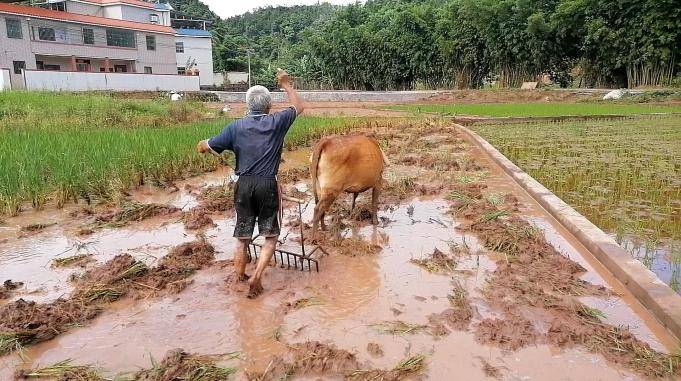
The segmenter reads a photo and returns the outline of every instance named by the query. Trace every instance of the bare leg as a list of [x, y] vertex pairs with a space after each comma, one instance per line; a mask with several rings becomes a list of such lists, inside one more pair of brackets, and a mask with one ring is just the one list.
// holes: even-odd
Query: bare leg
[[378, 201], [381, 191], [381, 182], [379, 181], [374, 187], [372, 191], [372, 222], [374, 225], [378, 225], [378, 218], [377, 214], [378, 206]]
[[276, 246], [278, 237], [274, 236], [275, 237], [267, 237], [261, 251], [257, 266], [253, 275], [249, 281], [250, 288], [248, 296], [250, 298], [256, 297], [262, 293], [263, 289], [261, 281], [262, 276], [270, 261], [274, 253]]
[[248, 246], [250, 243], [250, 239], [246, 239], [238, 238], [234, 256], [234, 262], [235, 270], [239, 280], [242, 281], [248, 280], [249, 277], [245, 273], [246, 266], [249, 261], [248, 256]]

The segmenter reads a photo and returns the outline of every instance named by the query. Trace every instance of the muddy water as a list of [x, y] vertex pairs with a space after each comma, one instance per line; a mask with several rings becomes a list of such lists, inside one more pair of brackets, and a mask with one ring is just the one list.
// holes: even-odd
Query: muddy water
[[[319, 340], [355, 352], [360, 360], [373, 366], [389, 368], [407, 356], [421, 353], [428, 356], [427, 379], [483, 379], [481, 358], [502, 367], [505, 379], [615, 380], [639, 378], [595, 355], [576, 349], [561, 352], [543, 344], [510, 353], [476, 343], [472, 332], [453, 332], [448, 336], [436, 338], [424, 332], [396, 335], [382, 332], [377, 323], [399, 320], [414, 324], [427, 324], [427, 316], [449, 308], [448, 296], [454, 279], [466, 287], [476, 311], [473, 321], [496, 316], [476, 290], [485, 284], [486, 275], [495, 268], [494, 257], [479, 245], [475, 237], [462, 234], [454, 229], [458, 222], [448, 216], [446, 202], [434, 198], [413, 201], [379, 212], [389, 222], [378, 227], [362, 226], [344, 231], [345, 236], [361, 237], [384, 248], [375, 256], [344, 257], [333, 255], [320, 258], [321, 273], [309, 273], [272, 267], [264, 279], [266, 294], [252, 301], [229, 287], [225, 280], [230, 269], [216, 266], [198, 273], [186, 291], [172, 297], [115, 303], [89, 325], [74, 329], [50, 341], [28, 348], [25, 363], [17, 355], [0, 358], [0, 380], [11, 379], [12, 369], [51, 363], [69, 358], [80, 364], [94, 364], [117, 373], [150, 366], [151, 358], [160, 359], [167, 350], [180, 347], [195, 353], [212, 354], [240, 351], [242, 355], [239, 366], [251, 370], [264, 370], [272, 356], [285, 351], [285, 343]], [[81, 269], [52, 269], [49, 264], [53, 257], [88, 252], [101, 262], [125, 251], [151, 264], [174, 245], [195, 239], [174, 219], [152, 219], [125, 229], [105, 229], [83, 240], [72, 235], [79, 222], [69, 220], [67, 210], [25, 215], [7, 222], [9, 227], [1, 233], [6, 241], [0, 249], [0, 267], [3, 277], [27, 282], [17, 297], [47, 301], [69, 292], [68, 275]], [[593, 283], [606, 285], [623, 296], [604, 299], [592, 298], [583, 301], [605, 312], [609, 323], [629, 325], [638, 336], [660, 350], [673, 347], [674, 341], [630, 295], [572, 238], [489, 163], [491, 191], [514, 193], [521, 199], [525, 216], [544, 231], [548, 239], [563, 253], [588, 268], [583, 278]], [[446, 252], [452, 243], [468, 246], [472, 255], [460, 263], [454, 276], [431, 274], [409, 262], [439, 249]], [[183, 185], [213, 184], [222, 182], [226, 173], [217, 173], [179, 183], [177, 192], [167, 193], [142, 189], [134, 195], [140, 201], [165, 202], [182, 207], [196, 202]], [[231, 259], [233, 221], [222, 218], [205, 234], [217, 250], [218, 259]], [[18, 238], [18, 225], [55, 220], [58, 225], [28, 237]], [[286, 305], [302, 298], [313, 298], [315, 305], [287, 312]], [[366, 350], [369, 342], [379, 343], [386, 355], [373, 359]], [[286, 235], [286, 247], [296, 249], [296, 232]], [[290, 164], [307, 160], [307, 152], [291, 156]], [[312, 205], [306, 205], [304, 219], [311, 219]], [[296, 215], [289, 208], [286, 219]], [[368, 202], [366, 194], [358, 202]]]

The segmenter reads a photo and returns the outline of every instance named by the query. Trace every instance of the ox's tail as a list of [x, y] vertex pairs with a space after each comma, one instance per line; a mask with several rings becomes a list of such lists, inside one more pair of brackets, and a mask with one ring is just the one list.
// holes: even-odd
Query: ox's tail
[[314, 148], [311, 158], [310, 171], [314, 196], [316, 205], [319, 201], [319, 195], [318, 172], [318, 166], [321, 154], [325, 145], [326, 145], [327, 139], [323, 137], [317, 144]]

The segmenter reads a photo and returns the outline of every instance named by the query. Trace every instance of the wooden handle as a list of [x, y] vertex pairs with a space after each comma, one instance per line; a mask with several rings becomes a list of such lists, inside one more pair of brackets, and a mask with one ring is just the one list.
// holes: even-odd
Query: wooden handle
[[288, 196], [284, 195], [282, 195], [282, 199], [288, 201], [294, 202], [299, 204], [303, 204], [307, 202], [306, 201]]

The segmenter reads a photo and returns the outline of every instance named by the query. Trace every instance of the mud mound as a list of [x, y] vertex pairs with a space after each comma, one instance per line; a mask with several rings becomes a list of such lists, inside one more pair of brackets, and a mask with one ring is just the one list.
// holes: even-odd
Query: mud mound
[[515, 316], [504, 320], [496, 319], [484, 319], [478, 325], [475, 333], [475, 337], [478, 342], [485, 344], [492, 344], [507, 350], [514, 350], [537, 343], [538, 335], [531, 322], [518, 316]]
[[207, 227], [212, 227], [217, 226], [204, 208], [194, 208], [183, 214], [184, 227], [188, 230], [198, 230]]
[[359, 238], [334, 238], [325, 242], [326, 246], [338, 254], [345, 256], [353, 257], [371, 255], [375, 255], [381, 252], [382, 248], [381, 246], [369, 243]]
[[467, 290], [457, 282], [455, 282], [452, 294], [448, 295], [448, 300], [450, 301], [451, 307], [440, 313], [428, 315], [429, 326], [430, 332], [435, 336], [441, 336], [449, 334], [449, 329], [460, 331], [466, 331], [474, 315], [475, 311], [469, 300]]
[[380, 345], [376, 343], [370, 342], [367, 346], [367, 352], [373, 357], [383, 357], [384, 354], [383, 350]]
[[10, 297], [11, 293], [15, 290], [23, 286], [23, 282], [13, 282], [13, 281], [9, 279], [4, 281], [2, 285], [0, 285], [0, 300], [6, 299]]
[[89, 305], [82, 300], [68, 299], [58, 299], [50, 303], [40, 304], [19, 299], [0, 308], [0, 343], [0, 354], [6, 353], [19, 348], [24, 345], [36, 343], [51, 339], [72, 327], [86, 322], [96, 317], [101, 310], [95, 306]]
[[151, 269], [132, 284], [131, 292], [134, 297], [146, 297], [154, 295], [158, 295], [161, 291], [165, 291], [169, 293], [180, 293], [190, 282], [188, 278], [198, 270], [205, 267], [213, 262], [214, 258], [214, 247], [202, 239], [197, 241], [182, 244], [174, 248], [165, 256], [160, 260], [159, 264]]
[[225, 186], [211, 186], [204, 188], [197, 197], [199, 201], [199, 206], [195, 208], [203, 209], [206, 212], [211, 213], [232, 211], [234, 208], [234, 183], [230, 183]]
[[32, 344], [50, 339], [75, 326], [83, 324], [97, 316], [102, 306], [106, 303], [117, 300], [126, 295], [138, 297], [156, 295], [162, 292], [176, 293], [184, 289], [188, 283], [188, 279], [196, 270], [206, 266], [214, 260], [214, 248], [203, 239], [197, 241], [183, 244], [170, 251], [156, 266], [151, 269], [128, 254], [120, 254], [102, 265], [88, 271], [77, 281], [74, 293], [67, 299], [59, 299], [51, 303], [39, 304], [22, 300], [0, 307], [0, 353], [20, 349], [22, 345]]
[[283, 184], [294, 183], [298, 183], [298, 182], [310, 179], [310, 174], [309, 167], [295, 167], [293, 168], [289, 168], [285, 170], [280, 171], [277, 177], [279, 181]]
[[180, 209], [172, 206], [156, 204], [145, 204], [134, 202], [128, 202], [118, 209], [100, 214], [95, 216], [95, 226], [100, 227], [121, 227], [133, 222], [138, 222], [153, 217], [171, 215], [178, 213]]
[[216, 381], [222, 381], [228, 379], [232, 374], [236, 372], [236, 369], [219, 367], [215, 365], [215, 361], [211, 357], [191, 355], [185, 352], [181, 349], [176, 349], [168, 352], [160, 363], [155, 365], [152, 369], [139, 371], [134, 378], [135, 381], [164, 381], [187, 380]]
[[601, 312], [584, 306], [575, 302], [573, 305], [554, 310], [547, 336], [547, 341], [561, 347], [570, 347], [581, 344], [591, 351], [602, 354], [608, 361], [626, 366], [648, 377], [666, 378], [672, 375], [681, 376], [681, 353], [671, 354], [663, 354], [654, 350], [646, 343], [638, 339], [625, 327], [615, 327], [604, 324], [600, 321]]
[[432, 273], [447, 274], [452, 273], [456, 269], [457, 261], [452, 257], [435, 248], [433, 252], [428, 257], [420, 259], [411, 259], [410, 262], [419, 266]]
[[342, 377], [354, 370], [359, 369], [360, 365], [357, 360], [354, 354], [344, 350], [336, 348], [335, 346], [314, 341], [311, 341], [303, 343], [289, 346], [287, 353], [279, 357], [274, 357], [265, 371], [261, 373], [247, 375], [249, 380], [268, 381], [282, 380], [295, 376], [314, 375], [332, 377]]

